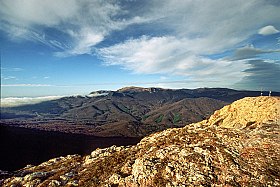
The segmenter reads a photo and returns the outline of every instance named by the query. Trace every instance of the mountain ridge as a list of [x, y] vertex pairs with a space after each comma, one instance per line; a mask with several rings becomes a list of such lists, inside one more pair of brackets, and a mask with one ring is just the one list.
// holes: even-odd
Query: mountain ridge
[[[65, 97], [55, 100], [42, 102], [37, 104], [1, 108], [1, 124], [51, 131], [56, 131], [69, 133], [93, 135], [98, 136], [115, 136], [142, 137], [158, 131], [173, 127], [179, 127], [206, 119], [217, 110], [234, 101], [249, 96], [259, 96], [261, 92], [251, 91], [241, 91], [224, 88], [211, 88], [187, 89], [167, 89], [151, 87], [152, 88], [130, 87], [126, 87], [115, 91], [107, 91], [103, 90], [91, 92], [89, 96], [75, 96]], [[277, 91], [271, 95], [280, 95]], [[264, 95], [269, 93], [263, 92]], [[91, 96], [92, 94], [97, 96]]]

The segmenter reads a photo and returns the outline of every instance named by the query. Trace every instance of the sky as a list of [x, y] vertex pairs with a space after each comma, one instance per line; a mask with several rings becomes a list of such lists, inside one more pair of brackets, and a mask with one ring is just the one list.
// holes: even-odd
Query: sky
[[1, 97], [38, 97], [80, 94], [88, 94], [93, 91], [100, 90], [116, 90], [126, 86], [157, 87], [177, 89], [184, 88], [192, 89], [202, 87], [223, 87], [241, 90], [263, 90], [280, 91], [280, 0], [185, 0], [54, 0], [1, 0]]

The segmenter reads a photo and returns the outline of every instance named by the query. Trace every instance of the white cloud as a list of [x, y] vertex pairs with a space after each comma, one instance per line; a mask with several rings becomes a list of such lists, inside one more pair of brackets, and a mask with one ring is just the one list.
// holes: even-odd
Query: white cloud
[[[13, 38], [22, 38], [29, 40], [36, 41], [60, 50], [55, 53], [56, 56], [68, 56], [93, 53], [93, 47], [108, 38], [112, 32], [121, 30], [126, 33], [125, 28], [130, 25], [141, 24], [139, 27], [147, 35], [151, 34], [165, 36], [167, 30], [169, 36], [173, 36], [179, 39], [184, 37], [190, 41], [191, 50], [201, 54], [212, 54], [234, 49], [235, 47], [255, 33], [257, 29], [268, 22], [278, 27], [280, 18], [279, 7], [261, 0], [257, 3], [253, 0], [249, 0], [245, 2], [241, 0], [233, 1], [214, 0], [212, 1], [185, 1], [175, 0], [171, 1], [167, 0], [142, 1], [137, 3], [128, 1], [122, 4], [114, 0], [107, 1], [103, 0], [89, 1], [91, 0], [78, 1], [74, 0], [48, 1], [24, 0], [19, 2], [15, 0], [3, 0], [1, 11], [2, 15], [1, 19], [2, 23], [1, 29], [7, 32]], [[44, 30], [47, 28], [51, 28], [56, 30], [59, 35], [51, 35]], [[138, 33], [137, 29], [132, 32]]]
[[[253, 1], [184, 1], [173, 1], [157, 1], [158, 5], [151, 8], [152, 12], [146, 12], [146, 15], [157, 17], [153, 22], [156, 26], [169, 31], [167, 35], [155, 37], [144, 36], [130, 39], [118, 44], [96, 50], [100, 57], [104, 59], [104, 65], [117, 65], [139, 74], [144, 74], [163, 73], [175, 75], [182, 75], [190, 78], [193, 80], [212, 80], [235, 83], [246, 75], [241, 71], [249, 66], [243, 62], [245, 61], [231, 62], [226, 59], [210, 59], [202, 56], [226, 52], [226, 51], [235, 49], [241, 45], [253, 35], [254, 35], [260, 26], [268, 22], [279, 24], [280, 15], [278, 7], [267, 4], [263, 1], [257, 4]], [[239, 60], [258, 55], [262, 53], [276, 52], [279, 50], [266, 50], [246, 48], [249, 56], [245, 57], [245, 49], [238, 51], [238, 56]], [[258, 20], [258, 22], [252, 21], [253, 20]]]
[[275, 34], [280, 32], [280, 31], [275, 28], [274, 26], [270, 25], [268, 26], [266, 26], [260, 29], [258, 33], [258, 34], [265, 35], [270, 35]]
[[39, 84], [10, 84], [4, 85], [6, 84], [0, 86], [3, 87], [46, 87], [55, 86], [53, 85]]
[[44, 77], [44, 79], [49, 79], [51, 77]]
[[207, 81], [221, 80], [228, 81], [238, 81], [245, 75], [241, 71], [248, 66], [241, 62], [232, 62], [224, 60], [212, 60], [208, 58], [200, 57], [196, 55], [196, 50], [192, 50], [189, 40], [185, 39], [179, 40], [173, 37], [158, 37], [150, 38], [145, 36], [139, 39], [131, 40], [107, 48], [103, 48], [98, 51], [98, 54], [103, 57], [105, 62], [104, 65], [118, 65], [124, 68], [132, 71], [137, 74], [154, 74], [165, 73], [175, 75], [180, 75], [191, 78], [193, 80], [201, 80], [205, 79]]
[[267, 50], [257, 49], [252, 45], [248, 46], [245, 47], [241, 48], [240, 48], [235, 51], [232, 56], [226, 58], [224, 59], [231, 60], [238, 60], [249, 59], [258, 57], [258, 55], [267, 53], [271, 53], [280, 52], [280, 49], [276, 50]]
[[25, 69], [19, 68], [5, 68], [1, 67], [1, 70], [4, 71], [22, 71]]
[[[174, 57], [184, 54], [187, 50], [181, 50], [183, 45], [187, 43], [183, 43], [174, 37], [156, 37], [152, 38], [145, 36], [138, 39], [132, 39], [120, 44], [115, 45], [107, 48], [103, 48], [97, 51], [100, 56], [105, 59], [105, 65], [119, 65], [125, 68], [125, 69], [132, 70], [136, 73], [140, 74], [141, 73], [169, 73], [173, 71], [174, 66], [168, 66], [170, 61], [174, 61]], [[164, 62], [168, 62], [165, 66]]]
[[10, 107], [23, 105], [30, 104], [35, 104], [44, 101], [59, 99], [60, 98], [64, 96], [46, 96], [44, 97], [37, 97], [33, 98], [29, 97], [15, 97], [1, 98], [1, 107]]
[[6, 22], [8, 22], [23, 28], [29, 29], [37, 24], [43, 26], [52, 27], [58, 25], [61, 21], [68, 20], [72, 18], [77, 14], [78, 8], [77, 4], [75, 0], [62, 0], [58, 1], [54, 0], [43, 1], [31, 0], [23, 0], [19, 1], [15, 0], [3, 0], [1, 3], [2, 8], [0, 9], [3, 14], [3, 18], [2, 19]]
[[24, 69], [20, 68], [12, 68], [11, 71], [22, 71]]
[[9, 77], [4, 77], [4, 80], [12, 79], [16, 79], [16, 77], [14, 76], [7, 76]]
[[[17, 40], [20, 38], [26, 40], [36, 41], [48, 46], [62, 50], [54, 54], [61, 57], [83, 54], [88, 54], [92, 53], [92, 47], [104, 40], [104, 37], [111, 33], [114, 30], [120, 30], [131, 24], [147, 22], [148, 20], [139, 16], [130, 17], [129, 14], [126, 18], [122, 17], [129, 12], [122, 9], [119, 2], [114, 0], [110, 1], [97, 0], [95, 1], [86, 0], [82, 1], [70, 0], [64, 0], [58, 1], [52, 0], [48, 1], [24, 0], [19, 2], [15, 0], [3, 0], [1, 3], [1, 22], [2, 24], [1, 29], [5, 31], [12, 39]], [[49, 28], [55, 29], [59, 35], [51, 35], [45, 31]], [[64, 38], [60, 38], [62, 34]]]
[[[235, 50], [239, 47], [245, 46], [252, 36], [258, 32], [265, 35], [280, 32], [275, 28], [280, 28], [280, 15], [279, 6], [271, 1], [259, 0], [257, 4], [255, 0], [242, 0], [230, 1], [218, 0], [186, 1], [176, 0], [130, 1], [104, 0], [85, 0], [81, 1], [73, 0], [49, 1], [23, 0], [19, 2], [15, 0], [2, 0], [1, 17], [1, 29], [10, 35], [14, 39], [19, 38], [39, 42], [55, 49], [55, 55], [61, 57], [85, 54], [97, 55], [104, 60], [104, 65], [116, 65], [139, 74], [151, 74], [155, 73], [186, 76], [194, 80], [211, 80], [236, 81], [244, 76], [242, 72], [247, 66], [243, 61], [235, 62], [227, 60], [239, 60], [257, 57], [258, 54], [275, 52], [279, 50], [265, 50], [246, 47], [238, 49], [231, 57], [222, 59], [212, 59], [204, 57], [210, 55], [221, 54], [228, 51]], [[55, 32], [46, 32], [51, 29]], [[270, 25], [261, 29], [265, 25]], [[100, 48], [98, 46], [108, 46]]]
[[279, 26], [279, 22], [280, 16], [279, 7], [266, 2], [267, 1], [259, 1], [256, 4], [255, 1], [251, 0], [245, 2], [241, 0], [233, 1], [221, 1], [217, 0], [209, 1], [180, 1], [174, 0], [172, 1], [161, 1], [162, 8], [155, 8], [155, 14], [165, 15], [164, 21], [160, 22], [159, 26], [165, 29], [172, 29], [172, 34], [176, 34], [176, 38], [187, 38], [193, 41], [192, 49], [200, 52], [200, 54], [209, 54], [220, 53], [225, 51], [234, 49], [252, 36], [263, 25], [269, 22]]
[[88, 28], [87, 29], [83, 29], [80, 34], [76, 36], [76, 40], [75, 45], [73, 48], [67, 49], [65, 51], [61, 52], [57, 52], [56, 51], [55, 56], [61, 57], [65, 57], [74, 55], [87, 54], [91, 54], [92, 52], [92, 47], [104, 40], [104, 34], [98, 33], [96, 33]]

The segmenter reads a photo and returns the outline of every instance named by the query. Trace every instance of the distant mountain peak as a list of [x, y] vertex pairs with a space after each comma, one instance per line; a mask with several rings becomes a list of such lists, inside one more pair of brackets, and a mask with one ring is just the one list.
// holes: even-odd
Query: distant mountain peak
[[130, 87], [125, 87], [118, 90], [116, 91], [121, 92], [141, 92], [146, 91], [153, 92], [161, 90], [165, 90], [167, 89], [152, 87], [146, 88], [140, 87], [136, 87], [132, 86]]
[[107, 90], [97, 90], [99, 91], [94, 91], [89, 94], [89, 95], [96, 94], [102, 94], [111, 92], [113, 91]]

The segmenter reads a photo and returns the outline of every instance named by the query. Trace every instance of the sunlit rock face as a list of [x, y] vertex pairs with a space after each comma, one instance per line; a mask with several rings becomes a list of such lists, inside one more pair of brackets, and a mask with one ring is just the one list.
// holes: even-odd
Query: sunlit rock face
[[181, 128], [170, 129], [156, 133], [144, 138], [136, 146], [119, 147], [113, 146], [108, 148], [95, 150], [89, 155], [83, 157], [79, 155], [72, 155], [52, 159], [37, 166], [29, 166], [13, 173], [3, 173], [0, 185], [9, 186], [91, 186], [136, 186], [232, 186], [280, 186], [280, 140], [279, 97], [257, 97], [255, 98], [245, 98], [235, 102], [231, 105], [225, 107], [218, 111], [208, 119], [198, 123], [194, 123]]
[[208, 120], [204, 121], [206, 123], [215, 124], [222, 127], [231, 128], [244, 128], [248, 126], [255, 125], [261, 122], [270, 120], [279, 119], [279, 114], [280, 110], [279, 99], [278, 97], [258, 97], [256, 98], [249, 97], [236, 101], [230, 105], [224, 107], [220, 110], [217, 110]]

